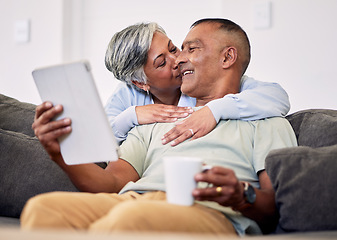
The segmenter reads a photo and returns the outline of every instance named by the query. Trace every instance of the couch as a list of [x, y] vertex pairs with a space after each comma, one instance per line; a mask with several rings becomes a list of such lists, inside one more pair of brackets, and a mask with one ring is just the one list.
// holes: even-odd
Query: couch
[[[337, 197], [337, 178], [335, 174], [337, 170], [337, 110], [319, 109], [313, 109], [296, 112], [287, 116], [295, 132], [300, 147], [272, 150], [266, 158], [266, 170], [270, 177], [276, 193], [276, 204], [279, 211], [279, 223], [275, 233], [323, 231], [330, 231], [337, 230]], [[18, 101], [18, 100], [0, 94], [0, 210], [0, 226], [5, 224], [18, 225], [20, 214], [25, 203], [30, 197], [40, 193], [54, 191], [78, 191], [66, 175], [55, 163], [51, 161], [35, 136], [31, 128], [34, 117], [35, 105]]]

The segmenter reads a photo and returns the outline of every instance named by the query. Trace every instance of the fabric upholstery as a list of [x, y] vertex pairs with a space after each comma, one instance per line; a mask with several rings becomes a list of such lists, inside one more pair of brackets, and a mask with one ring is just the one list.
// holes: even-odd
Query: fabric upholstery
[[337, 171], [337, 110], [314, 109], [297, 112], [287, 116], [294, 130], [298, 140], [299, 147], [280, 149], [271, 151], [266, 158], [266, 170], [274, 187], [276, 196], [276, 203], [280, 216], [277, 232], [293, 232], [314, 231], [337, 230], [337, 206], [335, 203], [337, 200], [337, 195], [335, 191], [337, 184], [337, 179], [335, 175]]
[[337, 110], [319, 109], [310, 109], [297, 112], [287, 116], [288, 121], [290, 122], [295, 132], [296, 136], [298, 140], [298, 145], [303, 146], [316, 147], [329, 146], [337, 144]]
[[53, 191], [78, 191], [67, 176], [58, 165], [51, 161], [49, 157], [36, 137], [31, 137], [23, 134], [0, 129], [0, 216], [19, 217], [26, 201], [31, 197], [41, 193]]
[[280, 214], [278, 232], [309, 231], [337, 230], [337, 196], [336, 192], [337, 180], [336, 176], [337, 168], [337, 145], [317, 148], [303, 147], [298, 147], [275, 150], [270, 153], [266, 160], [266, 170], [270, 177], [276, 192], [276, 204]]
[[31, 127], [34, 120], [35, 110], [35, 105], [33, 104], [21, 102], [13, 98], [8, 97], [4, 95], [0, 94], [0, 129], [13, 131], [14, 132], [19, 132], [33, 137], [35, 136], [34, 132]]
[[18, 218], [26, 201], [31, 197], [40, 193], [59, 190], [66, 191], [78, 191], [61, 168], [51, 161], [48, 155], [36, 137], [31, 127], [34, 119], [36, 105], [22, 102], [15, 99], [0, 94], [0, 187], [0, 216], [14, 217]]

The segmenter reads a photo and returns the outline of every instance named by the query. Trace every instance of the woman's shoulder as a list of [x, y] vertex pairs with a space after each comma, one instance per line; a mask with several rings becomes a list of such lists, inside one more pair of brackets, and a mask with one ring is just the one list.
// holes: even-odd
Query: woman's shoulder
[[183, 107], [195, 107], [196, 103], [196, 99], [188, 96], [184, 94], [181, 94], [181, 96], [178, 103], [178, 106]]
[[145, 92], [137, 90], [136, 88], [129, 85], [123, 82], [119, 82], [116, 87], [113, 93], [110, 97], [108, 101], [108, 102], [112, 102], [118, 100], [119, 100], [125, 103], [129, 103], [132, 105], [141, 105], [148, 101], [146, 101], [147, 95]]

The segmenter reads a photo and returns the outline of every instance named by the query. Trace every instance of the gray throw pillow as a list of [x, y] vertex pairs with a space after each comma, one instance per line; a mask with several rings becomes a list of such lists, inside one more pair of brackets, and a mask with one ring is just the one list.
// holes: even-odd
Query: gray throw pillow
[[320, 147], [329, 146], [337, 144], [337, 110], [321, 109], [310, 109], [297, 112], [287, 116], [288, 121], [290, 122], [295, 132], [298, 142], [298, 146]]
[[38, 194], [53, 191], [78, 191], [68, 177], [59, 166], [52, 161], [36, 137], [31, 137], [24, 134], [0, 129], [0, 216], [14, 217], [18, 218], [20, 215], [24, 205], [28, 199]]
[[266, 159], [266, 170], [271, 180], [275, 190], [276, 198], [276, 204], [280, 215], [278, 228], [277, 232], [314, 231], [333, 230], [337, 230], [337, 195], [336, 193], [337, 179], [336, 175], [337, 171], [337, 145], [319, 148], [301, 147], [288, 148], [271, 151]]
[[36, 106], [33, 104], [21, 102], [13, 98], [8, 97], [4, 95], [0, 94], [0, 128], [4, 130], [8, 130], [10, 131], [23, 133], [29, 136], [35, 137], [34, 133], [32, 129], [32, 124], [34, 120], [35, 110]]

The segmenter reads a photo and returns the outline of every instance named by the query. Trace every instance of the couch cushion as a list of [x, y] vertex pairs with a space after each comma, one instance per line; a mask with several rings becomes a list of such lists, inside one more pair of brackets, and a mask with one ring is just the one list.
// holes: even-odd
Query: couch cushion
[[336, 175], [337, 171], [337, 145], [318, 148], [302, 147], [298, 147], [275, 150], [271, 151], [266, 159], [266, 170], [271, 180], [275, 190], [276, 198], [276, 204], [280, 214], [279, 225], [278, 232], [307, 231], [337, 230], [337, 192], [336, 194], [337, 179]]
[[18, 100], [8, 97], [4, 95], [0, 94], [0, 128], [5, 130], [9, 130], [15, 132], [20, 132], [30, 136], [35, 136], [33, 131], [31, 127], [34, 120], [35, 110], [35, 105], [18, 101]]
[[298, 145], [303, 146], [318, 147], [329, 146], [337, 144], [337, 110], [319, 109], [310, 109], [297, 112], [287, 116], [287, 118], [291, 124], [295, 132], [296, 136], [298, 140]]
[[25, 202], [31, 197], [41, 193], [53, 191], [78, 191], [60, 167], [51, 160], [36, 137], [32, 137], [19, 133], [0, 129], [0, 201], [0, 216], [19, 217]]

